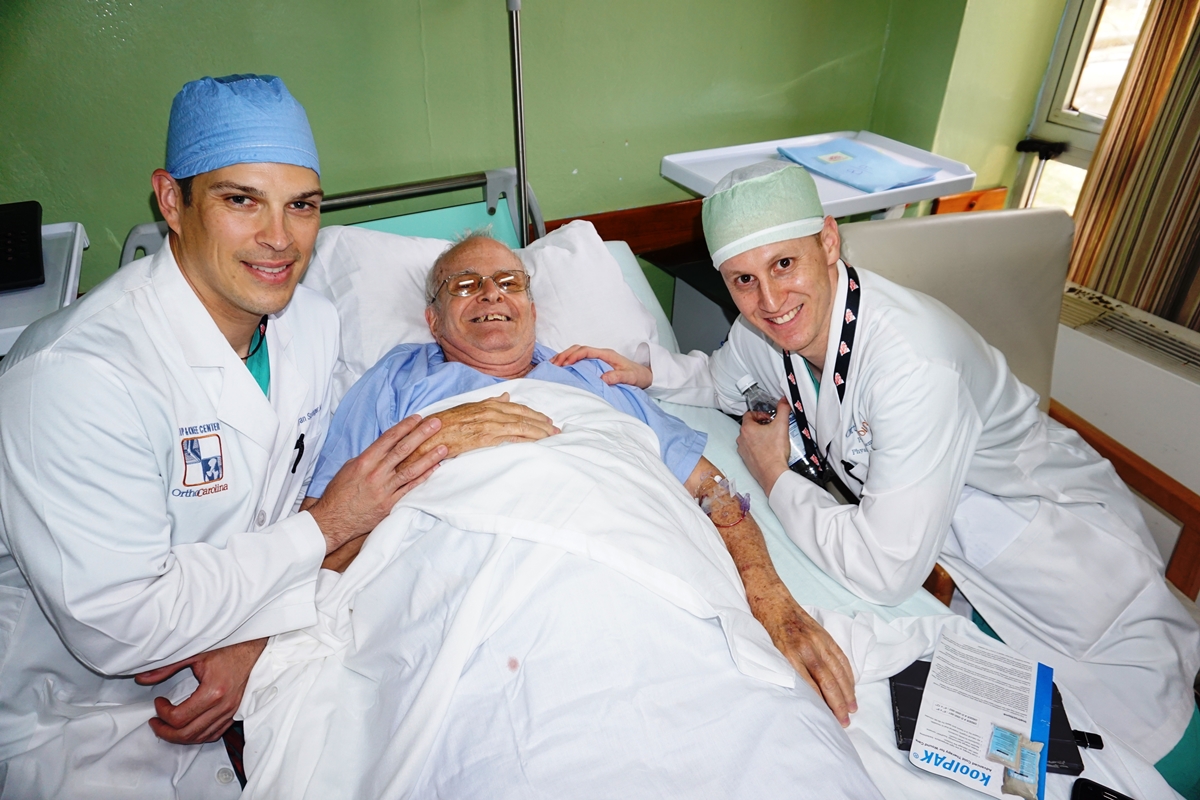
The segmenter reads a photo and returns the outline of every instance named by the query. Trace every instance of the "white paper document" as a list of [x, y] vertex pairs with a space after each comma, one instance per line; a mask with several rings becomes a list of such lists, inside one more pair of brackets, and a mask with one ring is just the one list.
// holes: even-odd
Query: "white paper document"
[[[1050, 668], [1022, 656], [1001, 643], [971, 639], [943, 631], [933, 657], [918, 716], [910, 756], [911, 763], [924, 770], [942, 775], [993, 797], [1043, 793], [1052, 678]], [[1005, 768], [1011, 770], [1006, 782]]]

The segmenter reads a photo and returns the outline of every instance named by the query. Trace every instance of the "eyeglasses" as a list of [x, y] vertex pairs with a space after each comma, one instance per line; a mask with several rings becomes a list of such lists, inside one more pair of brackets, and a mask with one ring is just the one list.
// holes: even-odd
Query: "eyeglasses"
[[475, 295], [482, 291], [485, 281], [491, 279], [499, 291], [509, 294], [519, 293], [527, 291], [529, 284], [529, 275], [522, 271], [500, 270], [489, 276], [483, 276], [471, 271], [466, 271], [454, 274], [446, 278], [438, 287], [432, 296], [436, 297], [443, 287], [447, 287], [449, 293], [455, 296], [466, 297]]

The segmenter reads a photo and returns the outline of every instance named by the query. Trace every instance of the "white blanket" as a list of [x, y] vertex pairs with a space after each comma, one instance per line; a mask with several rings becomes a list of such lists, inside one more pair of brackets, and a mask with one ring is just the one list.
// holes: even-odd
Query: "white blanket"
[[377, 528], [345, 575], [323, 573], [318, 599], [320, 622], [312, 628], [274, 638], [258, 662], [243, 701], [247, 738], [248, 798], [355, 797], [752, 797], [793, 796], [799, 786], [812, 796], [878, 798], [848, 738], [818, 697], [798, 678], [748, 611], [738, 574], [717, 533], [660, 459], [657, 439], [649, 428], [585, 392], [523, 379], [447, 401], [426, 412], [508, 391], [514, 399], [549, 414], [564, 432], [541, 442], [477, 451], [447, 462]]

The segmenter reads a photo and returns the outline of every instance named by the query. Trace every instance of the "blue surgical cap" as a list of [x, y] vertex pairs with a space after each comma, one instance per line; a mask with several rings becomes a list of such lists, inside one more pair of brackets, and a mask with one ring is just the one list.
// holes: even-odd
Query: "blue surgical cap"
[[232, 75], [220, 78], [207, 77], [185, 84], [172, 103], [167, 139], [166, 170], [177, 180], [240, 163], [284, 163], [309, 168], [320, 174], [316, 147], [305, 111], [289, 92], [280, 78], [267, 75]]

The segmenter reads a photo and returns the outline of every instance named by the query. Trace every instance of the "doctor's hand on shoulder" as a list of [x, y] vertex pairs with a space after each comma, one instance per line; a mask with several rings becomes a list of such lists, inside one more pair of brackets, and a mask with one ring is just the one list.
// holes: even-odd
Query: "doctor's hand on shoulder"
[[632, 360], [611, 349], [591, 347], [583, 345], [573, 345], [554, 356], [550, 362], [557, 366], [566, 367], [586, 359], [595, 359], [606, 363], [613, 369], [601, 376], [608, 385], [624, 384], [646, 389], [653, 383], [653, 374], [651, 368]]
[[159, 738], [175, 744], [199, 744], [215, 741], [228, 729], [239, 706], [251, 672], [266, 644], [267, 639], [258, 639], [205, 652], [171, 665], [136, 675], [136, 682], [145, 686], [160, 683], [183, 669], [190, 667], [199, 684], [190, 696], [176, 706], [160, 695], [154, 701], [157, 717], [150, 720], [149, 725]]
[[[392, 428], [358, 457], [347, 462], [330, 483], [321, 499], [306, 498], [300, 509], [312, 512], [329, 541], [326, 523], [329, 513], [337, 513], [337, 504], [344, 498], [329, 498], [336, 491], [346, 494], [354, 511], [352, 534], [337, 546], [329, 549], [321, 568], [342, 572], [353, 562], [367, 539], [363, 534], [369, 533], [407, 492], [424, 482], [441, 461], [477, 449], [508, 443], [537, 441], [560, 432], [549, 417], [523, 405], [510, 402], [508, 392], [496, 397], [457, 406], [429, 416], [422, 422], [414, 415]], [[398, 462], [393, 455], [402, 455]]]

